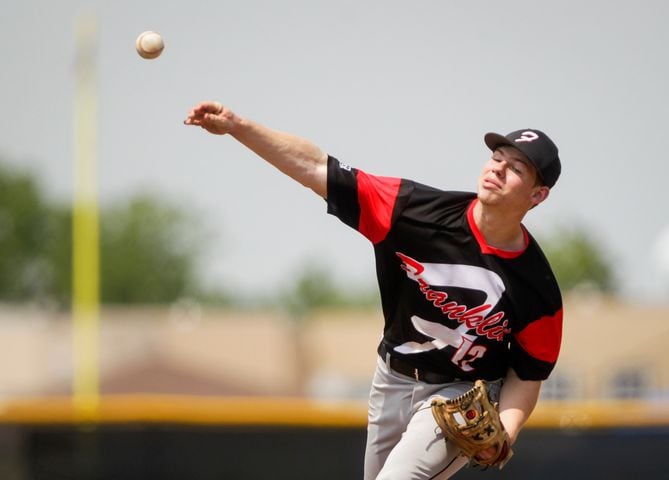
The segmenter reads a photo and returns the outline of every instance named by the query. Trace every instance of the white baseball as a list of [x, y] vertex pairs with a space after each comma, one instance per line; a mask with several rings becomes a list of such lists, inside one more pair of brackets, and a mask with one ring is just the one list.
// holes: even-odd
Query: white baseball
[[161, 35], [154, 31], [145, 31], [138, 36], [136, 42], [136, 50], [140, 56], [146, 59], [153, 59], [159, 57], [164, 48], [164, 42]]

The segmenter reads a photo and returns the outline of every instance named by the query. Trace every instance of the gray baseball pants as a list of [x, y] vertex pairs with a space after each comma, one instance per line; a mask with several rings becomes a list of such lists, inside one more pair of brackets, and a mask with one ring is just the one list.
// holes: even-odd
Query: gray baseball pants
[[[421, 480], [434, 479], [443, 480], [449, 478], [468, 463], [468, 459], [460, 454], [459, 449], [445, 440], [433, 417], [431, 410], [431, 400], [435, 395], [450, 398], [460, 395], [473, 387], [473, 382], [464, 381], [447, 384], [429, 384], [416, 380], [395, 372], [388, 366], [387, 361], [379, 357], [370, 392], [367, 439], [364, 476], [364, 480]], [[500, 380], [489, 384], [488, 391], [492, 401], [498, 401], [501, 384]]]

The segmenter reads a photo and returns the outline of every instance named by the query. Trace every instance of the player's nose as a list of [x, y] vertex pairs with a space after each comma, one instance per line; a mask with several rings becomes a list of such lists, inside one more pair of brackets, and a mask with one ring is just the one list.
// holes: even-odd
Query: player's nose
[[507, 166], [506, 161], [502, 160], [503, 161], [498, 161], [493, 163], [492, 167], [492, 171], [498, 176], [502, 176]]

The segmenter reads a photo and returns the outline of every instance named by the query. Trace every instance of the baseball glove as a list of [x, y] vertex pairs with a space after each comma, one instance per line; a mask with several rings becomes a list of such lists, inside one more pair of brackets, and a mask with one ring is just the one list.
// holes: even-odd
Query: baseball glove
[[[462, 454], [470, 458], [474, 463], [484, 467], [503, 467], [513, 454], [510, 445], [508, 436], [500, 420], [497, 405], [490, 402], [485, 385], [482, 380], [477, 380], [473, 388], [459, 396], [451, 399], [440, 397], [433, 398], [431, 405], [433, 415], [447, 440], [459, 447]], [[481, 458], [479, 453], [493, 446], [496, 453], [489, 458]]]

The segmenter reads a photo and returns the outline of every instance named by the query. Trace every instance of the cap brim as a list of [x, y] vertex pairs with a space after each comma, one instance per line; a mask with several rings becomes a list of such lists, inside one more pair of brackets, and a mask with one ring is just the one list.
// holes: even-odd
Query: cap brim
[[501, 146], [508, 146], [517, 147], [508, 139], [504, 136], [497, 133], [489, 132], [484, 135], [484, 142], [492, 152]]

